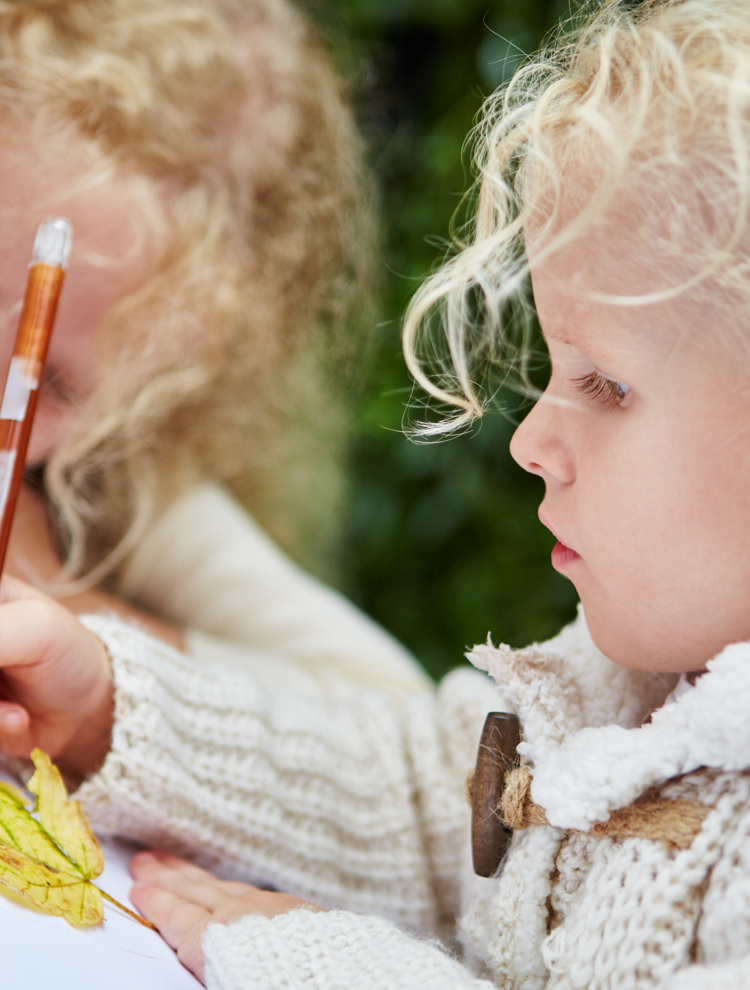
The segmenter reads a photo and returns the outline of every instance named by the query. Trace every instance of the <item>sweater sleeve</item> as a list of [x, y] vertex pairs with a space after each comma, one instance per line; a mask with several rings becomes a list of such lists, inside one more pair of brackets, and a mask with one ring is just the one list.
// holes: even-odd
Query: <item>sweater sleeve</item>
[[358, 916], [342, 911], [318, 913], [300, 909], [271, 919], [256, 915], [246, 916], [230, 925], [210, 925], [204, 939], [206, 962], [205, 978], [208, 990], [333, 990], [491, 990], [494, 984], [475, 977], [436, 942], [411, 937], [384, 919]]
[[124, 596], [176, 624], [186, 627], [186, 651], [198, 661], [213, 664], [217, 659], [248, 671], [261, 681], [275, 688], [279, 675], [274, 663], [277, 659], [287, 681], [300, 689], [331, 697], [351, 685], [377, 688], [397, 699], [430, 688], [430, 682], [414, 659], [398, 642], [343, 597], [302, 571], [281, 551], [222, 486], [206, 482], [185, 494], [157, 520], [131, 555], [120, 578], [119, 590]]
[[183, 854], [222, 875], [284, 890], [318, 904], [380, 914], [420, 931], [434, 931], [455, 914], [469, 815], [463, 794], [464, 780], [474, 758], [484, 716], [497, 695], [487, 679], [471, 670], [455, 671], [438, 693], [416, 695], [399, 705], [378, 692], [361, 690], [340, 703], [266, 690], [246, 674], [207, 669], [114, 617], [86, 616], [81, 621], [102, 639], [112, 659], [117, 696], [111, 750], [101, 770], [84, 784], [77, 795], [95, 828]]
[[712, 965], [691, 965], [681, 970], [660, 986], [660, 990], [746, 990], [750, 984], [750, 957], [746, 957]]

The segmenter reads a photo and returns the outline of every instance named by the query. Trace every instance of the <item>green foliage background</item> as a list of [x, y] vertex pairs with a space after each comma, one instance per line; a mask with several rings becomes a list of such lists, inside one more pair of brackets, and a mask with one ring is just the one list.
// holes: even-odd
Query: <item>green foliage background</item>
[[[470, 156], [464, 146], [483, 99], [513, 71], [524, 52], [532, 52], [546, 33], [568, 9], [555, 0], [342, 0], [309, 0], [308, 4], [345, 73], [354, 80], [359, 115], [380, 187], [385, 243], [382, 320], [373, 348], [365, 395], [358, 414], [353, 459], [353, 497], [346, 543], [346, 592], [406, 644], [436, 677], [460, 662], [465, 649], [492, 634], [493, 640], [519, 645], [551, 636], [574, 614], [576, 596], [573, 587], [550, 567], [549, 554], [554, 540], [538, 521], [536, 511], [544, 491], [541, 482], [520, 470], [509, 457], [508, 445], [518, 413], [488, 415], [475, 433], [442, 443], [414, 444], [402, 432], [406, 403], [416, 399], [400, 353], [399, 324], [410, 295], [443, 254], [451, 220], [471, 182]], [[519, 398], [509, 394], [500, 398], [517, 409]]]

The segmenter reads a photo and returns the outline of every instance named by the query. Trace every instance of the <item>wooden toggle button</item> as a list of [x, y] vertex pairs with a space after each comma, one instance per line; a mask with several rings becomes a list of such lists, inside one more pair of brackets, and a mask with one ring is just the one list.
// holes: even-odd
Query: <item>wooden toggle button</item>
[[487, 715], [480, 742], [472, 785], [472, 844], [474, 869], [477, 876], [492, 877], [496, 875], [507, 852], [513, 831], [502, 824], [499, 813], [499, 806], [504, 787], [504, 778], [507, 770], [518, 764], [517, 750], [520, 740], [520, 727], [518, 717], [513, 714], [492, 712]]

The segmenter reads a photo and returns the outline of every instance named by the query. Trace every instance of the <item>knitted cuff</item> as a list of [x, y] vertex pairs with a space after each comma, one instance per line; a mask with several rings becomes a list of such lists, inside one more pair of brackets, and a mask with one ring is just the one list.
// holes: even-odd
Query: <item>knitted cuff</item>
[[747, 957], [716, 965], [693, 965], [677, 972], [664, 984], [664, 990], [723, 990], [745, 990], [750, 984], [750, 958]]
[[208, 990], [329, 990], [493, 990], [491, 982], [477, 979], [436, 941], [419, 939], [406, 935], [395, 925], [378, 917], [357, 915], [345, 911], [315, 912], [302, 908], [270, 919], [260, 915], [248, 915], [229, 925], [211, 924], [203, 937], [206, 961], [205, 978]]

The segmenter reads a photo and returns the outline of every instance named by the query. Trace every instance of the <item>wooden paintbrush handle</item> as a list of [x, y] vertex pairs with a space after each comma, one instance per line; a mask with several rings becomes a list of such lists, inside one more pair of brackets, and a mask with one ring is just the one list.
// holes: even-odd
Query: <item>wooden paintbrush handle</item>
[[72, 239], [72, 230], [67, 220], [53, 217], [40, 226], [34, 246], [34, 257], [30, 266], [25, 295], [0, 411], [0, 575], [5, 560], [17, 497], [22, 483], [28, 446], [48, 349], [64, 278]]

